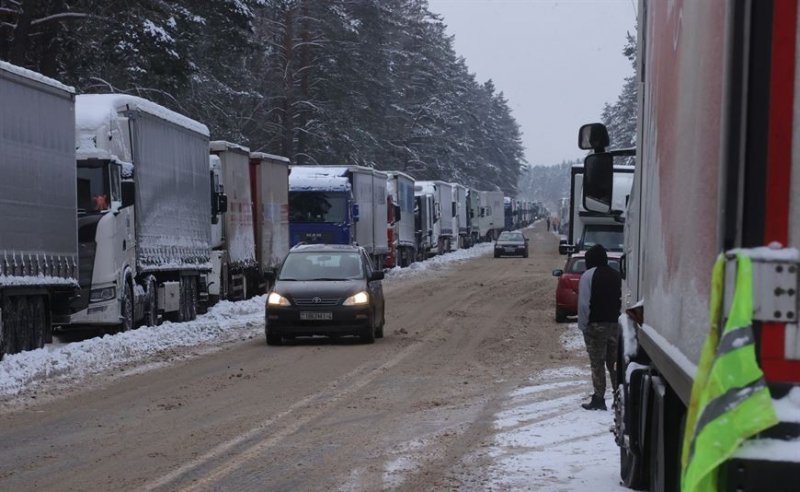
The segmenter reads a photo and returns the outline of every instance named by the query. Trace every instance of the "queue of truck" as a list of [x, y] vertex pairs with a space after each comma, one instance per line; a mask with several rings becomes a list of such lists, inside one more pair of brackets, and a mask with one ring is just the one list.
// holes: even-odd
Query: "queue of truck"
[[4, 155], [0, 183], [0, 351], [0, 355], [38, 348], [52, 340], [53, 328], [93, 327], [102, 330], [129, 330], [141, 325], [158, 325], [162, 320], [189, 321], [220, 300], [239, 300], [265, 293], [290, 248], [301, 243], [356, 244], [367, 250], [376, 269], [402, 266], [495, 237], [504, 229], [502, 191], [479, 191], [445, 181], [419, 181], [400, 171], [387, 172], [360, 166], [292, 166], [285, 157], [250, 151], [247, 147], [227, 141], [212, 141], [207, 126], [145, 99], [122, 94], [76, 95], [72, 88], [23, 68], [0, 61], [0, 88], [5, 103], [0, 108], [0, 155]]

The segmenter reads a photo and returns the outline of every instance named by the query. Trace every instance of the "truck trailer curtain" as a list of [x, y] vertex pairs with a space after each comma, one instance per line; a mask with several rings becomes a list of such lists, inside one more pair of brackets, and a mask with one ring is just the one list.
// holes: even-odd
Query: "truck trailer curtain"
[[726, 256], [720, 255], [714, 266], [710, 302], [710, 331], [703, 348], [688, 410], [682, 453], [681, 490], [685, 492], [717, 491], [718, 468], [731, 457], [744, 440], [778, 423], [768, 388], [756, 359], [755, 342], [752, 327], [753, 294], [752, 289], [752, 266], [750, 258], [738, 252], [734, 298], [721, 334], [720, 325], [723, 303], [723, 289]]

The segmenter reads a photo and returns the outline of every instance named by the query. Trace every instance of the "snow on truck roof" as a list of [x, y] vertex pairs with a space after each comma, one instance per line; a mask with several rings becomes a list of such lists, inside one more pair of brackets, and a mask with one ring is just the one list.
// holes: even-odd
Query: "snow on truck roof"
[[116, 116], [119, 111], [126, 108], [143, 112], [208, 137], [210, 133], [206, 125], [145, 99], [135, 96], [123, 94], [88, 94], [76, 96], [76, 122], [77, 130], [94, 130], [98, 128], [111, 118]]
[[256, 160], [271, 160], [289, 163], [290, 159], [287, 157], [271, 154], [260, 152], [250, 152], [250, 158]]
[[351, 188], [347, 177], [348, 167], [298, 166], [292, 166], [289, 178], [289, 187], [290, 191], [302, 191], [306, 190], [325, 191], [346, 191]]
[[56, 80], [45, 76], [37, 72], [2, 61], [0, 61], [0, 70], [2, 70], [24, 78], [36, 81], [54, 88], [74, 94], [75, 89]]
[[209, 142], [210, 152], [219, 152], [232, 151], [247, 154], [249, 158], [250, 152], [249, 148], [238, 144], [226, 141], [220, 140], [216, 140]]

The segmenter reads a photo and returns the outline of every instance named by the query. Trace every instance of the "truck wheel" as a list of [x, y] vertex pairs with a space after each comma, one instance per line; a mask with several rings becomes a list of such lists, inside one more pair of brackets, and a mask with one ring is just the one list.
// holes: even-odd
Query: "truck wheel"
[[195, 320], [197, 317], [197, 283], [195, 277], [189, 277], [187, 282], [188, 286], [188, 294], [187, 312], [189, 320]]
[[146, 282], [146, 293], [147, 299], [145, 309], [145, 326], [156, 326], [159, 324], [158, 301], [157, 283], [154, 277], [150, 276]]
[[32, 349], [44, 348], [45, 344], [46, 334], [49, 328], [47, 325], [47, 315], [45, 302], [43, 296], [37, 296], [31, 299], [30, 307], [32, 314]]
[[[614, 413], [615, 419], [615, 432], [620, 449], [620, 477], [626, 487], [637, 490], [643, 490], [647, 488], [647, 484], [649, 472], [649, 449], [640, 450], [643, 436], [639, 435], [639, 423], [645, 417], [646, 408], [639, 415], [628, 415], [628, 409], [635, 409], [634, 401], [643, 402], [641, 390], [643, 382], [642, 376], [635, 371], [630, 382], [624, 381], [626, 371], [620, 370], [621, 377], [623, 378], [615, 391]], [[622, 356], [617, 363], [621, 364]]]
[[121, 319], [120, 331], [125, 332], [131, 330], [134, 325], [133, 300], [133, 293], [129, 283], [126, 280], [125, 284], [123, 297], [121, 301]]
[[4, 297], [2, 305], [2, 330], [0, 330], [0, 360], [6, 354], [12, 354], [16, 352], [16, 341], [17, 321], [16, 304], [13, 299], [9, 297]]
[[16, 338], [17, 342], [15, 352], [27, 351], [33, 349], [33, 326], [32, 317], [30, 311], [30, 306], [27, 297], [20, 295], [17, 299], [17, 315]]

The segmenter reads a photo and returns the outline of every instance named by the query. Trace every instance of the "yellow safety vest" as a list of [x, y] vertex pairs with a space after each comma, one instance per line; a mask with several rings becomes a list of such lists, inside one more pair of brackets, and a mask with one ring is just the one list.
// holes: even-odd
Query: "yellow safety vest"
[[738, 253], [735, 291], [732, 305], [721, 336], [719, 328], [721, 315], [725, 261], [723, 254], [718, 258], [713, 268], [710, 305], [710, 332], [705, 342], [692, 389], [691, 400], [688, 410], [682, 453], [681, 491], [686, 492], [713, 492], [717, 490], [718, 468], [731, 457], [744, 440], [778, 423], [769, 391], [756, 358], [754, 333], [752, 327], [753, 298], [752, 285], [752, 262], [746, 255]]

